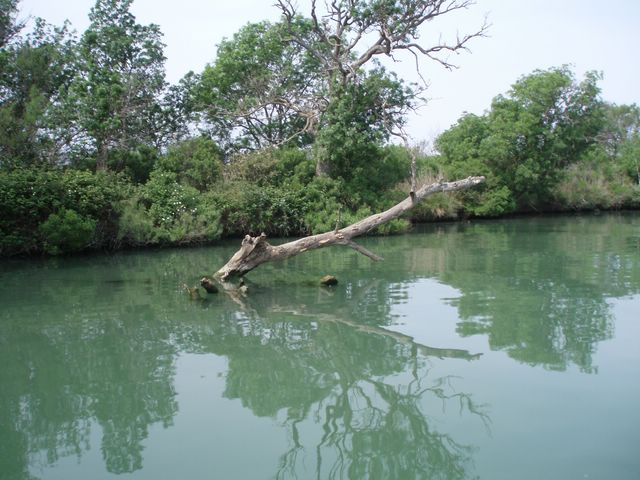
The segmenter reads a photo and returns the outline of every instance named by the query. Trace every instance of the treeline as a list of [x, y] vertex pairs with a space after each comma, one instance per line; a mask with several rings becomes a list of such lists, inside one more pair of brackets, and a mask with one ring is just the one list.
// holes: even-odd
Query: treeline
[[[360, 0], [347, 14], [334, 1], [325, 18], [343, 19], [342, 31], [331, 31], [332, 22], [318, 22], [316, 14], [306, 17], [280, 3], [282, 21], [249, 24], [219, 45], [215, 60], [200, 73], [189, 72], [176, 86], [165, 82], [163, 37], [157, 25], [140, 25], [130, 11], [132, 0], [98, 0], [89, 15], [91, 25], [78, 37], [67, 24], [56, 28], [37, 18], [28, 34], [18, 16], [18, 0], [0, 0], [0, 255], [58, 253], [137, 246], [209, 243], [223, 236], [265, 232], [271, 235], [301, 235], [327, 230], [385, 208], [405, 197], [410, 187], [411, 158], [417, 158], [418, 182], [482, 174], [488, 179], [485, 187], [464, 194], [432, 197], [407, 219], [385, 226], [385, 232], [407, 229], [409, 222], [465, 216], [493, 216], [525, 211], [636, 207], [640, 204], [640, 108], [607, 104], [600, 97], [597, 74], [591, 72], [579, 82], [567, 67], [534, 72], [518, 80], [507, 94], [497, 96], [486, 115], [466, 115], [435, 141], [435, 155], [410, 146], [403, 128], [408, 112], [420, 102], [421, 86], [406, 83], [374, 61], [376, 56], [389, 53], [385, 48], [412, 49], [419, 25], [435, 17], [424, 5]], [[378, 26], [381, 33], [380, 48], [357, 54], [359, 37]], [[448, 48], [457, 50], [481, 31]], [[391, 137], [403, 139], [402, 146], [390, 144]]]

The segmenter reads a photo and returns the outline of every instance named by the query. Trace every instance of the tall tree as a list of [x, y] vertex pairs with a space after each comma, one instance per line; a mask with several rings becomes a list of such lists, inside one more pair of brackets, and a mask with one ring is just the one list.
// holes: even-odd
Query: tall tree
[[632, 178], [640, 185], [640, 107], [634, 104], [628, 105], [604, 104], [605, 123], [603, 128], [598, 136], [599, 143], [604, 149], [610, 159], [620, 164]]
[[640, 107], [634, 104], [628, 105], [620, 105], [605, 103], [603, 106], [605, 121], [604, 127], [598, 137], [599, 142], [603, 145], [608, 154], [614, 157], [618, 154], [620, 147], [626, 142], [640, 135]]
[[[454, 68], [447, 55], [465, 50], [472, 39], [485, 33], [487, 25], [483, 25], [475, 32], [457, 37], [450, 43], [442, 39], [431, 45], [421, 43], [420, 38], [422, 26], [457, 10], [465, 9], [473, 3], [469, 0], [339, 0], [324, 2], [324, 9], [319, 9], [317, 0], [312, 0], [310, 13], [311, 33], [303, 37], [294, 27], [302, 21], [293, 0], [278, 0], [277, 4], [287, 25], [290, 39], [319, 62], [324, 72], [324, 99], [315, 105], [315, 113], [322, 128], [327, 126], [329, 131], [337, 131], [335, 115], [323, 116], [335, 104], [344, 104], [343, 97], [353, 95], [354, 90], [360, 89], [372, 65], [376, 66], [376, 59], [384, 57], [395, 59], [404, 52], [415, 58], [418, 70], [418, 58], [425, 57], [435, 61], [446, 68]], [[412, 101], [419, 98], [419, 90], [404, 90], [403, 103], [388, 102], [383, 90], [377, 95], [371, 95], [371, 91], [365, 95], [371, 102], [369, 109], [378, 111], [379, 125], [383, 125], [389, 133], [397, 134], [406, 139], [402, 126], [408, 109], [413, 107]], [[335, 159], [325, 147], [316, 151], [317, 170], [318, 174], [329, 173], [335, 168]], [[344, 112], [352, 117], [351, 122], [357, 122], [359, 115], [353, 110]], [[344, 124], [344, 117], [337, 122]]]
[[68, 106], [75, 111], [80, 144], [89, 152], [95, 155], [97, 169], [106, 169], [111, 152], [128, 151], [141, 146], [157, 146], [163, 137], [157, 130], [158, 120], [163, 114], [161, 100], [165, 87], [165, 77], [162, 35], [157, 25], [139, 25], [130, 10], [132, 0], [98, 0], [89, 15], [91, 22], [80, 41], [78, 73], [70, 89]]
[[32, 164], [42, 162], [55, 163], [57, 159], [57, 149], [56, 139], [52, 134], [50, 113], [52, 108], [60, 99], [60, 94], [69, 83], [73, 75], [75, 39], [70, 33], [67, 24], [57, 28], [49, 26], [41, 19], [36, 19], [33, 31], [25, 37], [15, 38], [0, 50], [0, 127], [0, 166], [7, 167]]
[[421, 45], [418, 41], [422, 25], [443, 15], [468, 7], [471, 2], [464, 0], [337, 0], [325, 3], [324, 11], [318, 10], [316, 0], [312, 1], [310, 16], [300, 15], [291, 0], [279, 0], [275, 5], [282, 12], [281, 22], [274, 24], [266, 22], [247, 25], [230, 40], [225, 40], [220, 46], [215, 63], [207, 67], [201, 76], [196, 93], [197, 103], [224, 142], [239, 148], [255, 148], [292, 142], [300, 144], [316, 142], [317, 173], [348, 179], [365, 171], [380, 158], [378, 148], [393, 134], [402, 134], [406, 115], [419, 101], [423, 87], [408, 85], [381, 66], [378, 61], [382, 56], [396, 58], [404, 51], [417, 60], [420, 55], [433, 59], [448, 68], [453, 68], [445, 54], [464, 50], [471, 39], [483, 35], [486, 27], [448, 43], [443, 41], [431, 46]]
[[9, 43], [14, 36], [21, 30], [25, 23], [16, 20], [19, 0], [0, 0], [0, 48], [2, 48]]
[[[309, 142], [308, 132], [314, 117], [308, 115], [307, 103], [321, 94], [320, 89], [321, 65], [307, 52], [294, 43], [287, 40], [288, 34], [283, 23], [260, 22], [247, 24], [230, 39], [223, 40], [219, 46], [215, 62], [205, 67], [194, 90], [194, 99], [197, 109], [202, 112], [214, 135], [227, 150], [251, 150], [275, 145], [292, 144], [300, 146]], [[294, 27], [302, 35], [310, 29], [309, 22], [300, 22]]]

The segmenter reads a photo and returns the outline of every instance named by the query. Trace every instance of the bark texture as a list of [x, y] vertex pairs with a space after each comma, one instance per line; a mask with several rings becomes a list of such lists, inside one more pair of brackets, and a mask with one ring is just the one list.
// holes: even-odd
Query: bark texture
[[370, 216], [344, 228], [320, 234], [309, 236], [276, 246], [269, 244], [264, 233], [259, 236], [253, 237], [246, 235], [243, 240], [240, 248], [223, 267], [218, 270], [215, 275], [220, 281], [226, 281], [233, 277], [241, 277], [263, 263], [282, 260], [286, 259], [304, 252], [333, 245], [341, 245], [350, 247], [370, 258], [377, 261], [380, 257], [354, 242], [353, 238], [368, 233], [373, 229], [402, 215], [428, 196], [440, 192], [456, 191], [472, 187], [484, 182], [485, 177], [468, 177], [468, 178], [451, 182], [443, 182], [426, 185], [420, 188], [404, 200], [387, 210]]

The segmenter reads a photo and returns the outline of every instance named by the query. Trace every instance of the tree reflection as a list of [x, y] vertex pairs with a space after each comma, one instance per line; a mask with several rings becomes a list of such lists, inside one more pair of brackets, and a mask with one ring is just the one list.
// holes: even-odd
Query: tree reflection
[[[290, 434], [290, 449], [282, 455], [276, 478], [296, 478], [313, 464], [317, 478], [465, 478], [469, 476], [472, 448], [460, 444], [448, 434], [437, 432], [426, 412], [432, 403], [452, 405], [482, 422], [488, 422], [488, 417], [469, 395], [456, 391], [450, 378], [429, 378], [429, 355], [472, 360], [479, 357], [464, 350], [431, 348], [417, 343], [409, 337], [386, 329], [356, 322], [341, 316], [339, 310], [326, 314], [321, 304], [291, 304], [291, 293], [275, 290], [268, 293], [260, 292], [245, 299], [240, 319], [236, 310], [229, 312], [199, 335], [190, 334], [191, 340], [197, 339], [200, 349], [229, 357], [225, 396], [239, 399], [257, 415], [278, 418]], [[345, 287], [357, 298], [359, 293], [372, 294], [371, 284]]]
[[32, 272], [24, 279], [17, 276], [3, 298], [5, 307], [0, 314], [0, 362], [8, 367], [0, 370], [0, 445], [7, 449], [0, 457], [0, 478], [29, 478], [29, 467], [36, 463], [53, 464], [65, 456], [80, 456], [91, 447], [91, 430], [98, 425], [102, 431], [101, 450], [108, 471], [112, 473], [132, 472], [142, 467], [142, 444], [148, 434], [149, 426], [159, 422], [168, 425], [177, 411], [173, 381], [175, 347], [167, 342], [168, 329], [156, 321], [157, 311], [134, 297], [120, 296], [115, 307], [111, 308], [113, 291], [105, 289], [105, 280], [92, 282], [80, 281], [55, 282], [56, 270], [51, 272], [54, 281], [43, 285], [37, 293], [39, 302], [26, 302], [21, 291]]
[[592, 358], [599, 342], [613, 337], [614, 323], [607, 299], [640, 292], [640, 257], [626, 247], [633, 233], [625, 216], [612, 216], [601, 218], [579, 218], [563, 224], [561, 218], [473, 225], [460, 227], [462, 235], [450, 235], [439, 251], [444, 265], [438, 274], [444, 282], [460, 290], [461, 296], [450, 303], [457, 307], [460, 320], [457, 331], [463, 335], [487, 334], [492, 349], [506, 350], [512, 358], [533, 365], [542, 365], [549, 369], [564, 370], [572, 363], [588, 374], [598, 372]]
[[[112, 473], [134, 472], [144, 467], [144, 446], [151, 424], [170, 426], [178, 410], [174, 388], [175, 358], [179, 352], [213, 353], [229, 359], [224, 396], [238, 399], [257, 416], [276, 417], [290, 434], [291, 449], [282, 455], [276, 474], [280, 478], [294, 476], [313, 458], [319, 478], [358, 476], [409, 478], [464, 478], [472, 450], [433, 428], [425, 409], [431, 401], [457, 402], [464, 397], [468, 412], [476, 411], [470, 396], [456, 392], [446, 379], [428, 379], [430, 355], [472, 360], [478, 357], [464, 350], [431, 348], [383, 327], [389, 323], [390, 301], [379, 305], [390, 285], [384, 281], [359, 279], [339, 290], [323, 290], [316, 287], [275, 288], [255, 286], [254, 292], [241, 305], [227, 297], [215, 297], [202, 304], [191, 302], [173, 286], [174, 295], [166, 295], [167, 284], [143, 281], [121, 282], [117, 278], [101, 279], [97, 277], [54, 282], [39, 291], [40, 307], [19, 300], [9, 301], [0, 316], [0, 361], [12, 367], [0, 371], [0, 423], [2, 430], [0, 470], [5, 478], [28, 478], [38, 460], [45, 466], [69, 455], [80, 457], [91, 448], [92, 430], [99, 426], [102, 436], [99, 444], [106, 470]], [[355, 308], [368, 312], [366, 323], [353, 315]], [[16, 277], [17, 288], [6, 297], [17, 294], [22, 280]], [[167, 271], [167, 265], [160, 264], [158, 271]], [[48, 321], [39, 321], [45, 310]]]

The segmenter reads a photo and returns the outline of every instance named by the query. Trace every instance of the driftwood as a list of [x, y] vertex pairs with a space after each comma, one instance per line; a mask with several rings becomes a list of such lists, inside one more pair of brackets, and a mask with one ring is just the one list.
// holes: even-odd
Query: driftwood
[[385, 211], [368, 217], [344, 228], [320, 234], [308, 236], [294, 241], [275, 246], [268, 243], [264, 232], [259, 236], [253, 237], [246, 235], [242, 242], [241, 247], [222, 268], [217, 271], [214, 277], [223, 282], [235, 277], [241, 277], [260, 265], [267, 262], [283, 260], [307, 251], [334, 245], [348, 246], [374, 260], [382, 260], [380, 257], [354, 242], [353, 238], [367, 233], [379, 226], [399, 217], [411, 209], [427, 196], [440, 192], [456, 191], [472, 187], [484, 182], [485, 177], [468, 177], [468, 178], [451, 182], [442, 182], [426, 185], [411, 194], [406, 199]]

